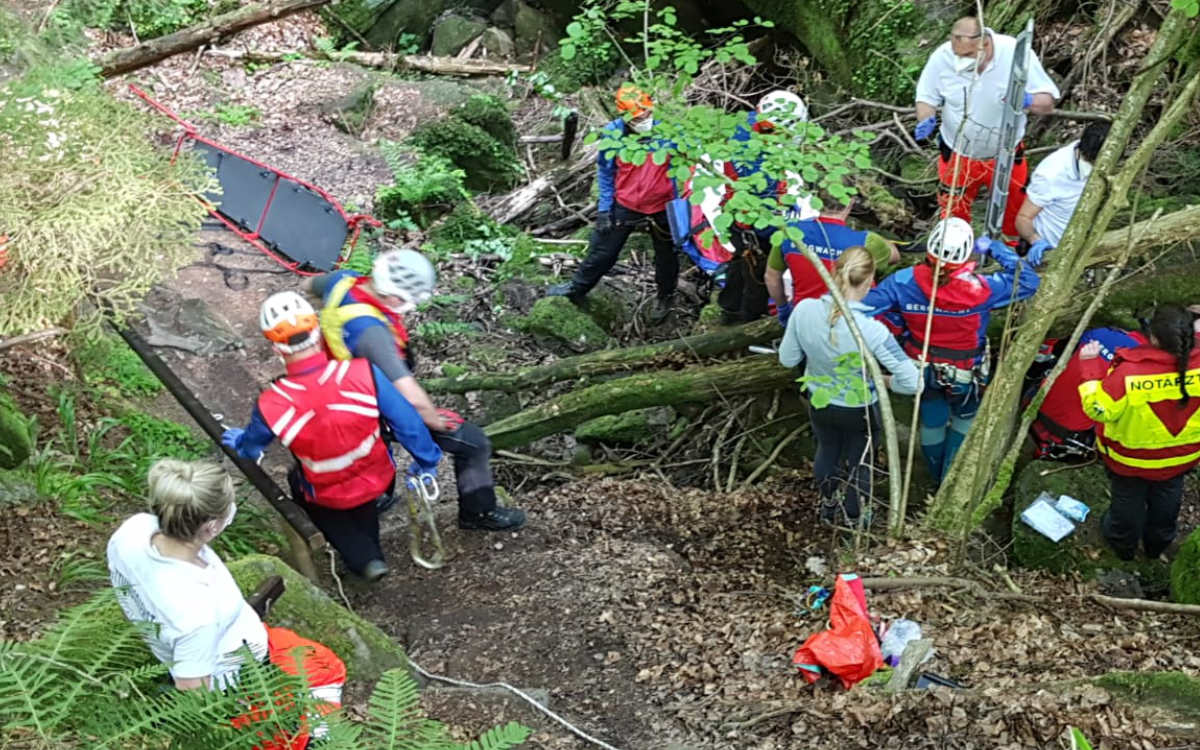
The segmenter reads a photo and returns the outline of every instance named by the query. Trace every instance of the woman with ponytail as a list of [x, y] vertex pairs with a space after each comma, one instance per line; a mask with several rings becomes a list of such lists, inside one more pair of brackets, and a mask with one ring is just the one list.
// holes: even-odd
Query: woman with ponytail
[[[813, 473], [822, 499], [821, 520], [833, 523], [838, 506], [837, 489], [844, 484], [846, 489], [840, 504], [846, 519], [854, 525], [860, 518], [860, 494], [868, 489], [874, 448], [872, 439], [880, 434], [878, 398], [850, 328], [829, 292], [820, 297], [799, 301], [788, 322], [779, 354], [782, 365], [790, 368], [807, 361], [804, 387], [811, 396], [810, 418], [817, 444]], [[917, 392], [919, 374], [913, 362], [905, 355], [883, 324], [865, 315], [862, 300], [874, 282], [875, 264], [869, 252], [861, 246], [846, 249], [836, 262], [833, 275], [838, 289], [848, 303], [868, 351], [892, 375], [886, 378], [893, 392], [908, 395]]]
[[1177, 306], [1158, 307], [1149, 325], [1149, 344], [1118, 350], [1110, 366], [1100, 355], [1099, 342], [1091, 342], [1079, 350], [1084, 379], [1079, 389], [1084, 412], [1097, 422], [1097, 448], [1106, 465], [1111, 484], [1111, 506], [1101, 526], [1110, 545], [1121, 559], [1133, 560], [1140, 540], [1148, 559], [1158, 558], [1174, 540], [1185, 474], [1200, 461], [1200, 351], [1194, 314]]

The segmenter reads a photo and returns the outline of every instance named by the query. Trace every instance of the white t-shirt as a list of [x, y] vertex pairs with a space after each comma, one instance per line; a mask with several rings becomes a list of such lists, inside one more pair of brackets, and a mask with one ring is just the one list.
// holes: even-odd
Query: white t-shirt
[[1054, 246], [1058, 245], [1073, 214], [1086, 184], [1087, 176], [1080, 171], [1080, 163], [1075, 151], [1080, 141], [1075, 141], [1049, 154], [1035, 169], [1027, 188], [1027, 198], [1042, 209], [1033, 219], [1033, 225], [1038, 234]]
[[[1016, 43], [1015, 37], [988, 32], [993, 40], [994, 56], [971, 89], [975, 72], [958, 72], [955, 66], [959, 59], [953, 52], [949, 41], [942, 44], [931, 55], [922, 72], [917, 85], [916, 101], [923, 102], [941, 110], [940, 133], [943, 140], [957, 152], [970, 158], [989, 159], [996, 157], [1000, 147], [1000, 125]], [[1061, 96], [1060, 91], [1044, 70], [1037, 56], [1033, 53], [1025, 89], [1030, 94], [1049, 93], [1057, 100]], [[1027, 117], [1023, 113], [1017, 121], [1018, 141], [1024, 134]], [[963, 131], [958, 138], [960, 123]]]
[[157, 518], [150, 513], [139, 513], [127, 519], [110, 538], [106, 550], [112, 585], [118, 589], [118, 600], [127, 617], [134, 623], [152, 623], [154, 630], [145, 635], [146, 643], [157, 659], [168, 665], [174, 678], [195, 678], [212, 675], [214, 688], [223, 688], [235, 679], [241, 663], [236, 652], [245, 642], [258, 660], [265, 659], [268, 651], [266, 630], [259, 617], [244, 600], [238, 586], [221, 560], [206, 544], [199, 553], [206, 567], [163, 556], [151, 543], [151, 537], [160, 530]]

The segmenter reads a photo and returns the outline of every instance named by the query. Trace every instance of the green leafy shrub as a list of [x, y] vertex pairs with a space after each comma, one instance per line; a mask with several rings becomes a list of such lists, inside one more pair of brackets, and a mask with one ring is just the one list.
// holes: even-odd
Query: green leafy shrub
[[559, 55], [549, 55], [541, 67], [551, 84], [559, 91], [566, 93], [574, 92], [586, 85], [600, 85], [617, 72], [622, 60], [621, 53], [615, 40], [617, 36], [608, 29], [608, 19], [619, 3], [609, 0], [587, 4], [566, 27], [564, 36], [558, 41]]
[[441, 221], [430, 230], [428, 237], [435, 249], [440, 253], [462, 252], [466, 243], [475, 240], [487, 240], [515, 235], [516, 230], [499, 225], [495, 220], [481, 211], [472, 203], [468, 201], [459, 204]]
[[424, 344], [437, 345], [452, 337], [471, 336], [477, 333], [476, 329], [468, 323], [460, 321], [426, 321], [417, 325], [413, 331], [414, 337]]
[[425, 154], [443, 158], [465, 173], [464, 185], [473, 190], [485, 191], [496, 189], [506, 189], [516, 184], [522, 173], [513, 148], [505, 145], [481, 127], [452, 115], [443, 119], [422, 124], [410, 135], [409, 142]]
[[448, 212], [468, 195], [463, 184], [467, 174], [449, 160], [436, 154], [428, 154], [408, 149], [391, 142], [385, 142], [380, 149], [393, 171], [394, 183], [378, 188], [375, 198], [375, 215], [386, 221], [412, 221], [419, 229], [427, 228], [441, 216]]
[[163, 386], [137, 355], [121, 340], [105, 332], [92, 336], [72, 338], [72, 355], [86, 384], [91, 388], [128, 397], [152, 396], [160, 392]]
[[472, 97], [452, 110], [452, 116], [482, 129], [499, 142], [509, 148], [514, 148], [517, 144], [517, 135], [508, 106], [501, 98], [490, 95], [479, 94]]
[[139, 38], [151, 38], [161, 36], [195, 24], [210, 16], [227, 12], [236, 8], [238, 4], [235, 0], [221, 0], [213, 4], [206, 0], [70, 0], [55, 11], [86, 26], [128, 31], [131, 25]]

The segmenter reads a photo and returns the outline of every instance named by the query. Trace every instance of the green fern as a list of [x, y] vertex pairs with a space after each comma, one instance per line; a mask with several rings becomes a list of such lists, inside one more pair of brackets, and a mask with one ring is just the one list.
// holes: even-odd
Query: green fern
[[[39, 639], [27, 642], [0, 641], [0, 744], [42, 749], [72, 746], [119, 750], [131, 747], [170, 747], [174, 750], [250, 750], [266, 738], [292, 736], [301, 726], [324, 724], [323, 750], [505, 750], [526, 740], [530, 730], [514, 723], [494, 728], [467, 746], [452, 741], [443, 724], [426, 718], [420, 708], [417, 685], [405, 669], [383, 673], [369, 701], [367, 722], [352, 722], [340, 710], [314, 720], [316, 703], [309, 695], [305, 675], [291, 676], [270, 665], [257, 663], [245, 652], [237, 686], [220, 692], [202, 690], [178, 691], [169, 686], [166, 668], [155, 661], [143, 641], [141, 629], [125, 620], [112, 589], [106, 589], [68, 611]], [[255, 721], [250, 727], [234, 728], [230, 717], [246, 715], [248, 705], [256, 708]]]

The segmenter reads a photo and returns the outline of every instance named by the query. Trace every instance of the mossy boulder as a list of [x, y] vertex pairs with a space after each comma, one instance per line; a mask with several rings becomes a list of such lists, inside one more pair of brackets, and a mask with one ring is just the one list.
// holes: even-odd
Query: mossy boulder
[[1181, 603], [1200, 604], [1200, 529], [1196, 529], [1189, 535], [1180, 548], [1171, 568], [1171, 593], [1174, 600]]
[[550, 49], [554, 47], [559, 37], [562, 26], [550, 15], [542, 12], [523, 2], [517, 0], [513, 9], [513, 24], [516, 49], [523, 54], [532, 54], [535, 48]]
[[609, 334], [615, 335], [628, 324], [631, 318], [632, 310], [627, 300], [615, 290], [608, 288], [600, 288], [592, 291], [586, 298], [586, 312], [595, 322]]
[[1114, 286], [1112, 291], [1104, 301], [1093, 322], [1094, 325], [1113, 325], [1135, 330], [1139, 327], [1138, 314], [1147, 315], [1158, 305], [1188, 305], [1196, 302], [1196, 279], [1200, 278], [1200, 262], [1193, 261], [1188, 250], [1186, 255], [1170, 256], [1156, 263], [1156, 269], [1124, 280]]
[[508, 105], [502, 98], [488, 94], [476, 94], [454, 108], [451, 113], [453, 117], [481, 128], [503, 145], [513, 149], [517, 144], [517, 134]]
[[451, 13], [442, 16], [434, 25], [431, 47], [431, 53], [436, 56], [451, 56], [455, 55], [474, 39], [482, 34], [487, 28], [486, 22], [482, 19]]
[[37, 491], [36, 486], [29, 482], [27, 478], [20, 473], [0, 470], [0, 508], [15, 506], [28, 506], [38, 501], [40, 497]]
[[[1158, 560], [1147, 560], [1140, 556], [1131, 561], [1120, 560], [1105, 541], [1101, 529], [1101, 521], [1111, 502], [1108, 478], [1102, 465], [1097, 463], [1070, 469], [1063, 464], [1045, 461], [1032, 461], [1020, 472], [1015, 483], [1012, 527], [1014, 555], [1022, 565], [1061, 574], [1075, 571], [1086, 577], [1094, 577], [1100, 570], [1121, 570], [1136, 574], [1144, 586], [1151, 590], [1166, 590], [1169, 575], [1166, 566]], [[1071, 534], [1056, 543], [1045, 537], [1020, 520], [1020, 514], [1030, 506], [1043, 490], [1056, 499], [1063, 494], [1076, 498], [1090, 507], [1085, 523], [1078, 523]], [[1040, 473], [1046, 470], [1054, 472], [1044, 476]]]
[[1099, 686], [1137, 706], [1151, 705], [1167, 709], [1183, 718], [1193, 720], [1200, 719], [1200, 678], [1180, 672], [1121, 672], [1109, 672], [1092, 681]]
[[577, 427], [574, 434], [577, 441], [584, 444], [609, 443], [636, 445], [665, 430], [673, 422], [674, 412], [668, 407], [653, 407], [612, 415], [606, 415], [584, 422]]
[[23, 463], [31, 454], [34, 446], [30, 428], [30, 421], [23, 413], [9, 395], [0, 390], [0, 469], [13, 469]]
[[286, 585], [286, 593], [271, 609], [268, 619], [271, 624], [289, 628], [303, 636], [320, 642], [332, 649], [346, 663], [349, 679], [372, 682], [388, 669], [408, 666], [404, 650], [378, 627], [346, 609], [278, 558], [265, 555], [250, 555], [228, 562], [228, 568], [245, 595], [249, 594], [266, 578], [272, 575], [282, 575]]
[[521, 331], [561, 342], [574, 352], [585, 352], [604, 348], [610, 341], [608, 334], [586, 313], [564, 297], [546, 297], [537, 301], [527, 315], [516, 319], [515, 324]]
[[444, 158], [466, 174], [465, 185], [472, 190], [485, 191], [509, 188], [516, 184], [522, 173], [514, 150], [502, 143], [481, 127], [452, 116], [419, 125], [412, 133], [408, 141], [425, 153]]

